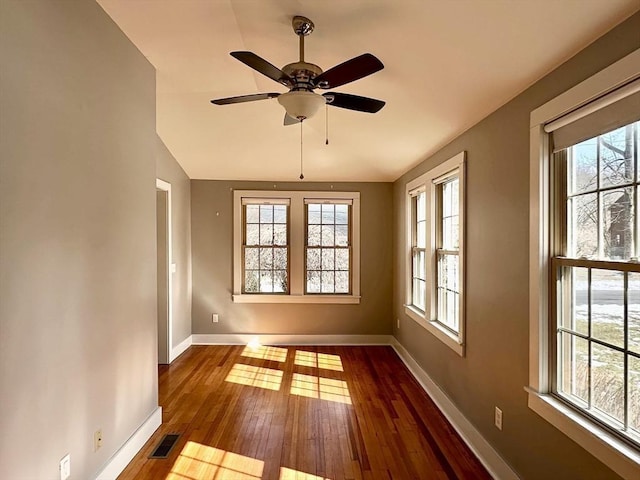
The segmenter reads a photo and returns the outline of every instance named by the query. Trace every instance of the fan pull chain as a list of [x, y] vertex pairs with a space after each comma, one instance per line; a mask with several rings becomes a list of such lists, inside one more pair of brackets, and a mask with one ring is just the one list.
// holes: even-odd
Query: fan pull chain
[[327, 145], [329, 144], [329, 140], [328, 138], [329, 134], [328, 127], [329, 123], [328, 118], [328, 112], [329, 112], [328, 108], [328, 104], [325, 104], [325, 115], [326, 123], [325, 127], [326, 133], [326, 138], [325, 145]]
[[300, 180], [304, 180], [303, 169], [303, 128], [302, 126], [303, 122], [301, 119], [300, 124], [300, 172], [301, 170], [300, 176]]

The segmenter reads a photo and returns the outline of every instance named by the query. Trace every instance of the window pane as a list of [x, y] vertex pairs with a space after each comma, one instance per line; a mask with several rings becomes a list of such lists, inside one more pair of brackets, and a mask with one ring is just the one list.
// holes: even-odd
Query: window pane
[[599, 410], [611, 416], [620, 422], [624, 421], [624, 355], [620, 352], [600, 345], [592, 342], [591, 395], [592, 405]]
[[321, 227], [318, 225], [308, 225], [308, 233], [307, 244], [310, 246], [317, 246], [321, 245]]
[[336, 293], [349, 293], [349, 271], [335, 271], [335, 289]]
[[321, 268], [323, 271], [330, 270], [334, 270], [335, 262], [334, 249], [329, 249], [323, 248], [321, 252]]
[[333, 204], [322, 204], [321, 208], [322, 214], [322, 224], [335, 224], [335, 208]]
[[635, 431], [636, 435], [640, 435], [640, 359], [632, 356], [628, 355], [628, 362], [629, 378], [628, 382], [629, 388], [629, 426]]
[[628, 340], [629, 350], [640, 354], [640, 273], [628, 273]]
[[246, 222], [249, 223], [258, 223], [259, 221], [259, 206], [257, 205], [246, 205]]
[[596, 269], [592, 269], [591, 288], [591, 335], [595, 338], [620, 347], [624, 347], [624, 286], [623, 273], [618, 271]]
[[604, 134], [599, 137], [600, 145], [600, 166], [601, 188], [605, 187], [631, 183], [634, 176], [633, 153], [634, 144], [633, 133], [633, 125], [629, 125]]
[[322, 246], [331, 246], [335, 245], [335, 234], [333, 225], [322, 225], [321, 230], [322, 228]]
[[273, 224], [260, 224], [260, 245], [273, 245]]
[[569, 194], [572, 195], [582, 192], [596, 190], [598, 182], [597, 167], [598, 162], [597, 147], [597, 139], [593, 138], [585, 141], [572, 147], [569, 155], [568, 170], [568, 175], [569, 179], [568, 186]]
[[273, 250], [274, 254], [273, 259], [274, 269], [279, 270], [287, 270], [287, 265], [288, 261], [287, 254], [287, 248], [274, 248]]
[[259, 267], [259, 248], [250, 248], [246, 247], [245, 250], [245, 269], [249, 270], [258, 269]]
[[273, 248], [260, 248], [260, 270], [271, 270], [273, 267]]
[[273, 275], [272, 271], [260, 271], [260, 292], [273, 292]]
[[287, 206], [285, 205], [274, 205], [273, 207], [274, 213], [274, 217], [273, 222], [276, 223], [287, 223]]
[[349, 258], [349, 250], [344, 248], [340, 249], [335, 249], [335, 269], [337, 270], [348, 271], [350, 267]]
[[444, 324], [455, 331], [458, 331], [459, 326], [458, 315], [458, 255], [439, 254], [437, 269], [437, 283], [438, 321]]
[[259, 272], [257, 271], [245, 270], [245, 292], [250, 293], [255, 293], [259, 292]]
[[586, 335], [588, 334], [588, 269], [580, 267], [567, 267], [564, 270], [570, 281], [571, 291], [570, 304], [566, 306], [569, 310], [568, 314], [562, 316], [561, 325], [566, 328]]
[[273, 206], [271, 205], [260, 205], [260, 223], [272, 223], [273, 221]]
[[259, 245], [259, 224], [246, 224], [246, 245]]
[[320, 248], [307, 248], [307, 270], [320, 270]]
[[348, 224], [348, 216], [349, 206], [345, 204], [336, 204], [335, 207], [335, 224], [346, 225]]
[[416, 221], [420, 222], [426, 219], [426, 192], [421, 192], [415, 197], [416, 205]]
[[322, 279], [321, 288], [321, 292], [334, 293], [334, 271], [325, 272], [324, 270], [321, 274], [321, 281]]
[[348, 246], [348, 225], [337, 225], [335, 228], [335, 244], [338, 246]]
[[417, 278], [413, 278], [412, 295], [412, 304], [419, 309], [423, 311], [425, 310], [425, 296], [426, 288], [425, 281]]
[[321, 204], [307, 204], [308, 212], [308, 224], [316, 224], [316, 225], [321, 223]]
[[559, 353], [560, 364], [559, 373], [560, 379], [558, 388], [559, 392], [571, 397], [575, 400], [582, 402], [584, 407], [588, 406], [589, 390], [589, 380], [588, 341], [582, 338], [561, 331], [559, 341]]
[[320, 285], [321, 281], [320, 276], [320, 271], [307, 271], [307, 287], [306, 289], [308, 293], [320, 293]]
[[602, 215], [603, 223], [604, 245], [604, 258], [609, 259], [624, 260], [628, 259], [632, 256], [633, 242], [633, 238], [632, 229], [633, 225], [632, 188], [625, 188], [602, 193], [602, 200], [603, 210]]
[[426, 248], [426, 221], [421, 221], [416, 223], [416, 246], [420, 248]]
[[274, 270], [273, 275], [273, 293], [283, 293], [288, 291], [287, 278], [287, 271], [283, 270]]
[[598, 211], [597, 194], [585, 194], [573, 198], [569, 200], [568, 216], [570, 237], [569, 242], [569, 255], [577, 258], [584, 257], [595, 257], [598, 252]]
[[273, 226], [273, 241], [274, 245], [287, 245], [287, 224], [277, 224]]

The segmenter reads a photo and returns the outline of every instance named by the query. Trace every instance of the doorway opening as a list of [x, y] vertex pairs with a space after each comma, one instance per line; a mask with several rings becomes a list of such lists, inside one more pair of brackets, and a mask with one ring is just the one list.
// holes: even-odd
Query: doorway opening
[[172, 292], [171, 223], [171, 184], [157, 178], [156, 183], [156, 214], [157, 236], [157, 320], [158, 364], [169, 364], [171, 360], [172, 338]]

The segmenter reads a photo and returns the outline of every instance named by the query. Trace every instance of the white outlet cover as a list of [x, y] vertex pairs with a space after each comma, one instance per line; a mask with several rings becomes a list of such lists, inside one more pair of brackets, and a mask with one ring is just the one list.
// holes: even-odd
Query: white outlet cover
[[60, 478], [61, 480], [65, 480], [69, 479], [71, 474], [70, 465], [70, 454], [68, 454], [60, 460]]

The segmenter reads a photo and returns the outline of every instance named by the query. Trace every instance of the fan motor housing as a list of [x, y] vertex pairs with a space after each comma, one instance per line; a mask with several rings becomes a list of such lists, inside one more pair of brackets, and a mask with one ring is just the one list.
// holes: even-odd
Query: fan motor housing
[[296, 62], [284, 66], [281, 70], [292, 78], [294, 78], [296, 83], [295, 87], [307, 89], [310, 85], [310, 81], [319, 75], [323, 73], [323, 70], [317, 65], [305, 62]]

